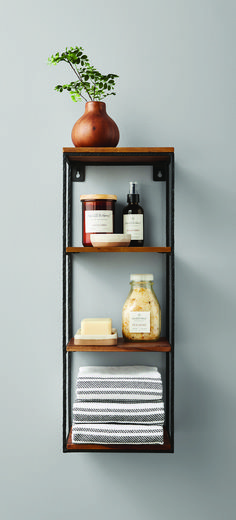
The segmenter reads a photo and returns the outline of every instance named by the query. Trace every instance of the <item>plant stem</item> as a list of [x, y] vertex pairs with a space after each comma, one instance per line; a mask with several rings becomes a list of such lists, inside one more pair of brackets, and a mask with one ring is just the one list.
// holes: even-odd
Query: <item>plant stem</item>
[[[77, 76], [81, 83], [84, 89], [87, 93], [91, 101], [92, 101], [92, 98], [89, 93], [87, 89], [84, 84], [79, 72], [78, 72], [76, 68], [75, 69], [69, 60], [65, 60], [71, 67], [74, 72]], [[80, 92], [81, 97], [87, 102], [87, 100]]]

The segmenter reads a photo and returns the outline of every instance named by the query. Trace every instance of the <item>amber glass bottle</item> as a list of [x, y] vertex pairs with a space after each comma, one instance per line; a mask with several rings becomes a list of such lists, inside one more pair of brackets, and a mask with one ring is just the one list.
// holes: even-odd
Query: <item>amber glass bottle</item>
[[139, 204], [139, 195], [136, 190], [137, 184], [136, 182], [130, 182], [130, 191], [127, 195], [127, 200], [128, 204], [123, 210], [123, 234], [131, 234], [131, 239], [130, 246], [138, 247], [143, 246], [144, 240], [144, 213], [143, 209]]

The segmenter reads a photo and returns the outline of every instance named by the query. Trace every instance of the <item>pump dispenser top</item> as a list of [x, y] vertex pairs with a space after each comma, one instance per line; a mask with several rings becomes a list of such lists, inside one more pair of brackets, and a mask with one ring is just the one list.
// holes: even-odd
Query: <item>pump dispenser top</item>
[[137, 182], [130, 182], [129, 185], [130, 185], [129, 192], [127, 195], [127, 202], [131, 204], [134, 204], [139, 202], [139, 195], [136, 190], [137, 184]]

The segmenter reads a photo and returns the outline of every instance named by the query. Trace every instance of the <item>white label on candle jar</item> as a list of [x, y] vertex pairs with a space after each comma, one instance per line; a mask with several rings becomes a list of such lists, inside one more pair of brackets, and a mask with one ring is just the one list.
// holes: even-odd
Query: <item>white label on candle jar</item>
[[150, 333], [150, 311], [148, 312], [130, 312], [130, 321], [129, 328], [131, 333]]
[[123, 230], [124, 234], [130, 234], [131, 236], [131, 240], [143, 240], [143, 215], [141, 214], [126, 214], [128, 215], [123, 215]]
[[110, 210], [87, 210], [89, 211], [85, 211], [85, 233], [113, 233], [113, 212]]

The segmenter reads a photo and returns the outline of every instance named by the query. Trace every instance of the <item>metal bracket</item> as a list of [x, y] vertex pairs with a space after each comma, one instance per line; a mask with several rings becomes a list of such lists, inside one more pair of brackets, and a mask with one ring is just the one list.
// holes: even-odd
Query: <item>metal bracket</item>
[[84, 182], [85, 180], [85, 164], [81, 163], [76, 163], [72, 164], [72, 181], [77, 182]]
[[162, 162], [158, 162], [153, 165], [153, 181], [160, 181], [158, 182], [166, 181], [167, 177], [168, 170], [168, 166], [166, 163]]

